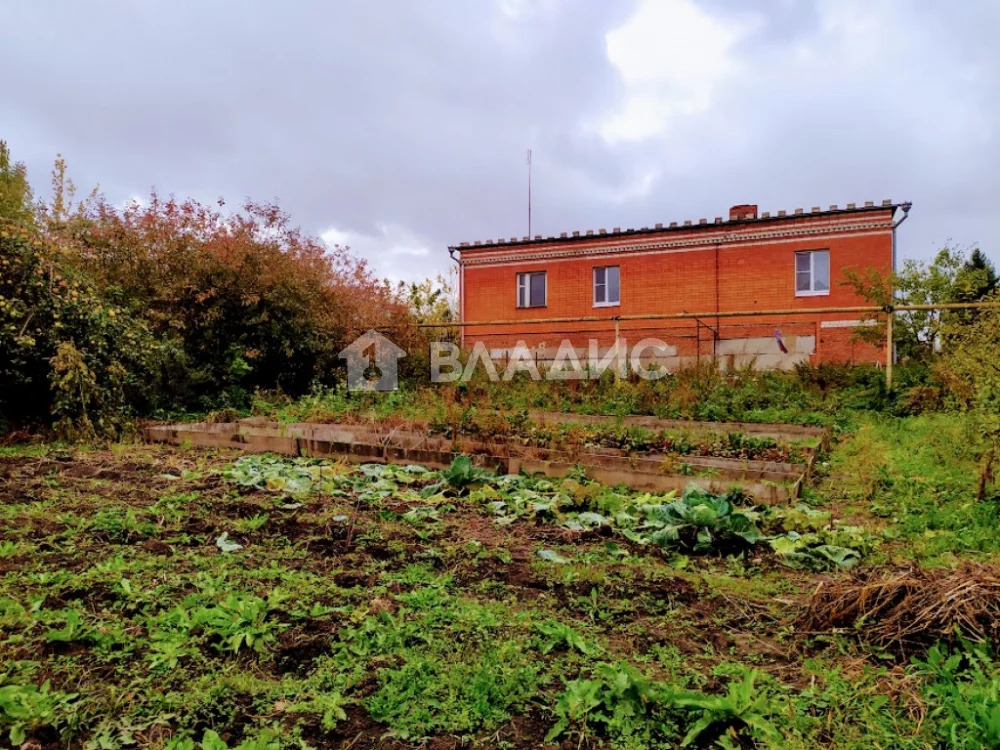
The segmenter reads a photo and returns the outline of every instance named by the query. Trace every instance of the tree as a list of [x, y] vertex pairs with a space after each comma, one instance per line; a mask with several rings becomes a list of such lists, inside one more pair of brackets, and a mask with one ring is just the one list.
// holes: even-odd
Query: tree
[[456, 318], [456, 314], [452, 279], [439, 274], [434, 278], [428, 278], [420, 282], [398, 282], [397, 295], [409, 308], [416, 320], [421, 323], [453, 322]]
[[64, 252], [34, 229], [0, 218], [0, 422], [19, 424], [54, 419], [60, 432], [68, 436], [112, 435], [120, 428], [146, 393], [157, 348], [143, 321], [123, 314], [121, 309], [109, 303], [100, 290], [76, 268]]
[[969, 257], [956, 274], [953, 286], [953, 301], [958, 302], [972, 302], [982, 300], [998, 287], [998, 278], [996, 270], [993, 264], [981, 249], [975, 248]]
[[129, 415], [179, 409], [198, 410], [247, 405], [255, 389], [279, 389], [294, 396], [306, 392], [314, 383], [333, 384], [342, 368], [337, 352], [369, 327], [397, 331], [400, 343], [424, 334], [408, 304], [428, 317], [448, 315], [447, 290], [415, 285], [405, 294], [378, 279], [347, 247], [329, 246], [299, 230], [276, 205], [249, 202], [236, 210], [152, 194], [148, 202], [114, 206], [96, 191], [79, 203], [63, 158], [57, 158], [52, 175], [52, 196], [47, 204], [33, 204], [24, 166], [13, 163], [5, 144], [0, 143], [0, 421], [37, 424], [51, 417], [63, 431], [112, 434]]
[[994, 465], [1000, 455], [1000, 358], [997, 354], [1000, 349], [1000, 293], [994, 291], [984, 299], [998, 306], [980, 310], [980, 315], [970, 321], [956, 321], [949, 323], [947, 332], [948, 346], [943, 355], [941, 370], [952, 392], [962, 398], [974, 419], [986, 443], [978, 484], [977, 497], [981, 500], [985, 498], [988, 484], [994, 481]]
[[0, 140], [0, 220], [6, 220], [12, 224], [29, 225], [33, 224], [34, 220], [33, 194], [28, 181], [26, 169], [24, 163], [12, 163], [10, 152], [6, 142]]
[[[905, 261], [901, 270], [889, 278], [873, 270], [845, 269], [846, 284], [871, 304], [883, 307], [906, 305], [934, 305], [981, 300], [989, 290], [996, 287], [995, 272], [991, 278], [992, 265], [978, 249], [967, 259], [964, 250], [947, 247], [941, 249], [930, 263], [910, 259]], [[950, 321], [970, 321], [976, 316], [968, 313], [942, 312], [937, 309], [895, 312], [893, 336], [897, 354], [901, 359], [928, 362], [940, 352], [946, 335], [946, 324]], [[878, 315], [869, 315], [855, 333], [858, 338], [880, 345], [884, 342], [884, 327], [868, 325], [868, 321], [878, 319]]]
[[232, 406], [244, 406], [253, 390], [278, 388], [298, 396], [316, 380], [330, 382], [341, 365], [336, 354], [365, 329], [390, 324], [408, 314], [387, 285], [375, 280], [364, 261], [355, 258], [346, 247], [328, 247], [317, 239], [304, 235], [276, 205], [246, 202], [239, 211], [228, 211], [189, 200], [163, 199], [154, 192], [147, 203], [115, 207], [100, 197], [87, 202], [74, 230], [74, 244], [82, 266], [116, 299], [144, 318], [174, 354], [160, 386], [170, 401], [194, 408], [211, 408], [220, 401]]

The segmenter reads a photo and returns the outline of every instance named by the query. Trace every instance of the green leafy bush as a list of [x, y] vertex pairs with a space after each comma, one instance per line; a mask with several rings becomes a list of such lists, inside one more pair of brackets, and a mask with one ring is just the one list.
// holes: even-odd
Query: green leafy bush
[[112, 303], [85, 276], [68, 262], [66, 253], [30, 229], [9, 224], [0, 219], [0, 422], [18, 423], [39, 419], [51, 419], [65, 436], [114, 435], [133, 414], [149, 405], [149, 386], [160, 352], [147, 326]]
[[32, 685], [5, 685], [0, 688], [0, 727], [7, 728], [8, 738], [12, 746], [19, 746], [25, 741], [27, 733], [41, 727], [50, 726], [57, 729], [70, 730], [75, 729], [77, 722], [74, 703], [78, 696], [74, 693], [66, 693], [52, 690], [50, 682], [46, 681], [39, 687]]
[[164, 750], [280, 750], [283, 745], [274, 732], [265, 732], [259, 737], [244, 740], [238, 744], [231, 746], [221, 738], [215, 730], [207, 729], [204, 733], [201, 742], [196, 742], [190, 737], [173, 738], [167, 744]]
[[540, 650], [544, 655], [556, 649], [564, 648], [577, 651], [585, 655], [593, 655], [601, 650], [585, 641], [581, 635], [570, 626], [556, 620], [545, 620], [535, 624], [535, 629], [541, 637]]
[[932, 646], [923, 660], [915, 660], [914, 665], [923, 678], [923, 693], [929, 709], [928, 715], [935, 737], [942, 747], [960, 749], [1000, 748], [1000, 678], [988, 644], [960, 644], [959, 648], [951, 650], [944, 646]]
[[640, 505], [638, 510], [643, 520], [637, 528], [623, 531], [626, 537], [639, 542], [649, 541], [660, 546], [687, 552], [732, 554], [751, 547], [762, 538], [754, 513], [735, 509], [726, 497], [714, 495], [692, 486], [685, 491], [680, 499], [669, 503]]
[[643, 743], [668, 740], [678, 735], [678, 728], [662, 710], [665, 696], [663, 687], [649, 679], [630, 664], [623, 662], [616, 664], [601, 664], [596, 667], [591, 678], [580, 678], [567, 682], [553, 709], [556, 721], [546, 736], [546, 741], [551, 742], [573, 728], [584, 736], [589, 732], [597, 731], [604, 735], [633, 742], [639, 746]]
[[528, 655], [514, 642], [484, 649], [472, 660], [442, 658], [438, 656], [411, 652], [402, 667], [384, 670], [379, 674], [380, 689], [365, 702], [373, 718], [391, 725], [401, 737], [421, 737], [442, 733], [466, 733], [496, 725], [510, 716], [511, 708], [524, 703], [537, 687], [537, 673]]
[[[725, 733], [731, 732], [735, 740], [742, 734], [772, 747], [781, 740], [780, 733], [768, 717], [773, 711], [769, 696], [754, 686], [760, 674], [754, 670], [745, 670], [741, 680], [732, 680], [727, 686], [726, 694], [720, 695], [703, 695], [691, 693], [679, 695], [673, 702], [677, 707], [700, 712], [688, 730], [681, 744], [685, 747], [710, 732], [719, 738], [719, 744], [725, 746], [722, 740], [729, 740]], [[734, 746], [731, 741], [724, 743]]]
[[273, 607], [273, 603], [260, 597], [232, 592], [215, 605], [198, 608], [191, 614], [191, 623], [194, 628], [199, 628], [220, 650], [236, 652], [244, 647], [264, 654], [276, 639], [276, 634], [284, 626], [269, 616]]
[[596, 667], [591, 678], [580, 678], [567, 682], [553, 709], [556, 720], [545, 739], [551, 742], [573, 728], [583, 736], [593, 731], [614, 740], [615, 744], [629, 747], [706, 745], [705, 737], [725, 748], [748, 746], [777, 746], [782, 737], [772, 718], [779, 712], [772, 695], [755, 684], [760, 675], [757, 671], [739, 667], [736, 678], [730, 680], [722, 695], [700, 693], [670, 683], [651, 680], [626, 661], [616, 664], [601, 664]]
[[455, 458], [449, 468], [443, 471], [441, 475], [445, 482], [454, 489], [460, 491], [474, 485], [482, 483], [493, 475], [474, 466], [470, 457], [461, 454]]

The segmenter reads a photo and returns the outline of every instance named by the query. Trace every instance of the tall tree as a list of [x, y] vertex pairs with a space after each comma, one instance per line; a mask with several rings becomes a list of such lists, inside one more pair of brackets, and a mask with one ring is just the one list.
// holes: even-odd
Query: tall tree
[[16, 163], [12, 161], [10, 151], [5, 141], [0, 140], [0, 219], [5, 219], [16, 224], [32, 224], [34, 216], [33, 196], [31, 188], [28, 182], [26, 169], [24, 163]]
[[956, 302], [969, 302], [982, 300], [998, 287], [998, 276], [994, 265], [980, 248], [976, 248], [958, 271], [954, 283], [953, 297]]
[[[994, 265], [980, 249], [975, 249], [967, 256], [964, 250], [945, 247], [928, 263], [911, 259], [905, 261], [901, 270], [889, 278], [873, 270], [845, 269], [846, 284], [871, 303], [885, 307], [892, 305], [936, 305], [984, 301], [998, 288], [998, 277]], [[927, 361], [938, 354], [955, 328], [946, 324], [968, 324], [978, 317], [979, 310], [940, 311], [936, 310], [918, 310], [896, 313], [894, 321], [894, 339], [898, 355], [905, 359]], [[881, 346], [884, 327], [865, 325], [858, 328], [855, 334], [861, 339]], [[879, 316], [869, 316], [870, 320], [880, 321]]]
[[978, 499], [985, 499], [989, 485], [995, 481], [995, 465], [1000, 455], [1000, 359], [996, 356], [1000, 346], [1000, 293], [994, 292], [986, 297], [986, 301], [995, 303], [996, 307], [979, 310], [980, 314], [970, 321], [950, 321], [947, 325], [947, 345], [942, 361], [941, 374], [947, 382], [951, 393], [964, 400], [969, 411], [984, 440], [977, 495]]
[[[966, 260], [962, 250], [946, 247], [941, 249], [931, 263], [910, 259], [905, 261], [901, 270], [890, 278], [870, 268], [864, 271], [852, 268], [844, 269], [846, 279], [844, 283], [872, 304], [884, 307], [895, 305], [936, 305], [955, 301], [956, 280]], [[938, 310], [919, 310], [896, 313], [894, 320], [894, 340], [898, 356], [904, 359], [927, 361], [938, 353], [941, 343], [943, 317]], [[884, 327], [880, 325], [862, 325], [854, 332], [858, 338], [882, 346], [884, 341]], [[882, 323], [885, 316], [873, 315], [867, 319]]]

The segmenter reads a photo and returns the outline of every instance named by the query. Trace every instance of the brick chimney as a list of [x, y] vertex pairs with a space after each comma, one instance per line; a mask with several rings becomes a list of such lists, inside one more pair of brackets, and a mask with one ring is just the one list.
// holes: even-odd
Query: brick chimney
[[758, 206], [755, 204], [743, 204], [732, 206], [729, 211], [729, 220], [732, 221], [744, 219], [757, 219]]

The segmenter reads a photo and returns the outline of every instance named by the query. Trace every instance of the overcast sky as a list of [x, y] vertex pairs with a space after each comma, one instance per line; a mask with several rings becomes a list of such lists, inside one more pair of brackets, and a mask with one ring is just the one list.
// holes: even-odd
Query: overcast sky
[[207, 200], [275, 199], [309, 232], [351, 246], [385, 276], [414, 279], [448, 269], [447, 246], [461, 241], [526, 235], [526, 148], [534, 151], [534, 234], [725, 216], [731, 203], [758, 203], [762, 211], [876, 200], [914, 201], [914, 210], [899, 236], [901, 257], [928, 258], [941, 244], [977, 245], [1000, 261], [1000, 44], [1000, 0], [625, 0], [298, 0], [282, 3], [0, 0], [0, 133], [43, 195], [53, 157], [62, 152], [80, 189], [98, 185], [114, 203], [157, 191]]

